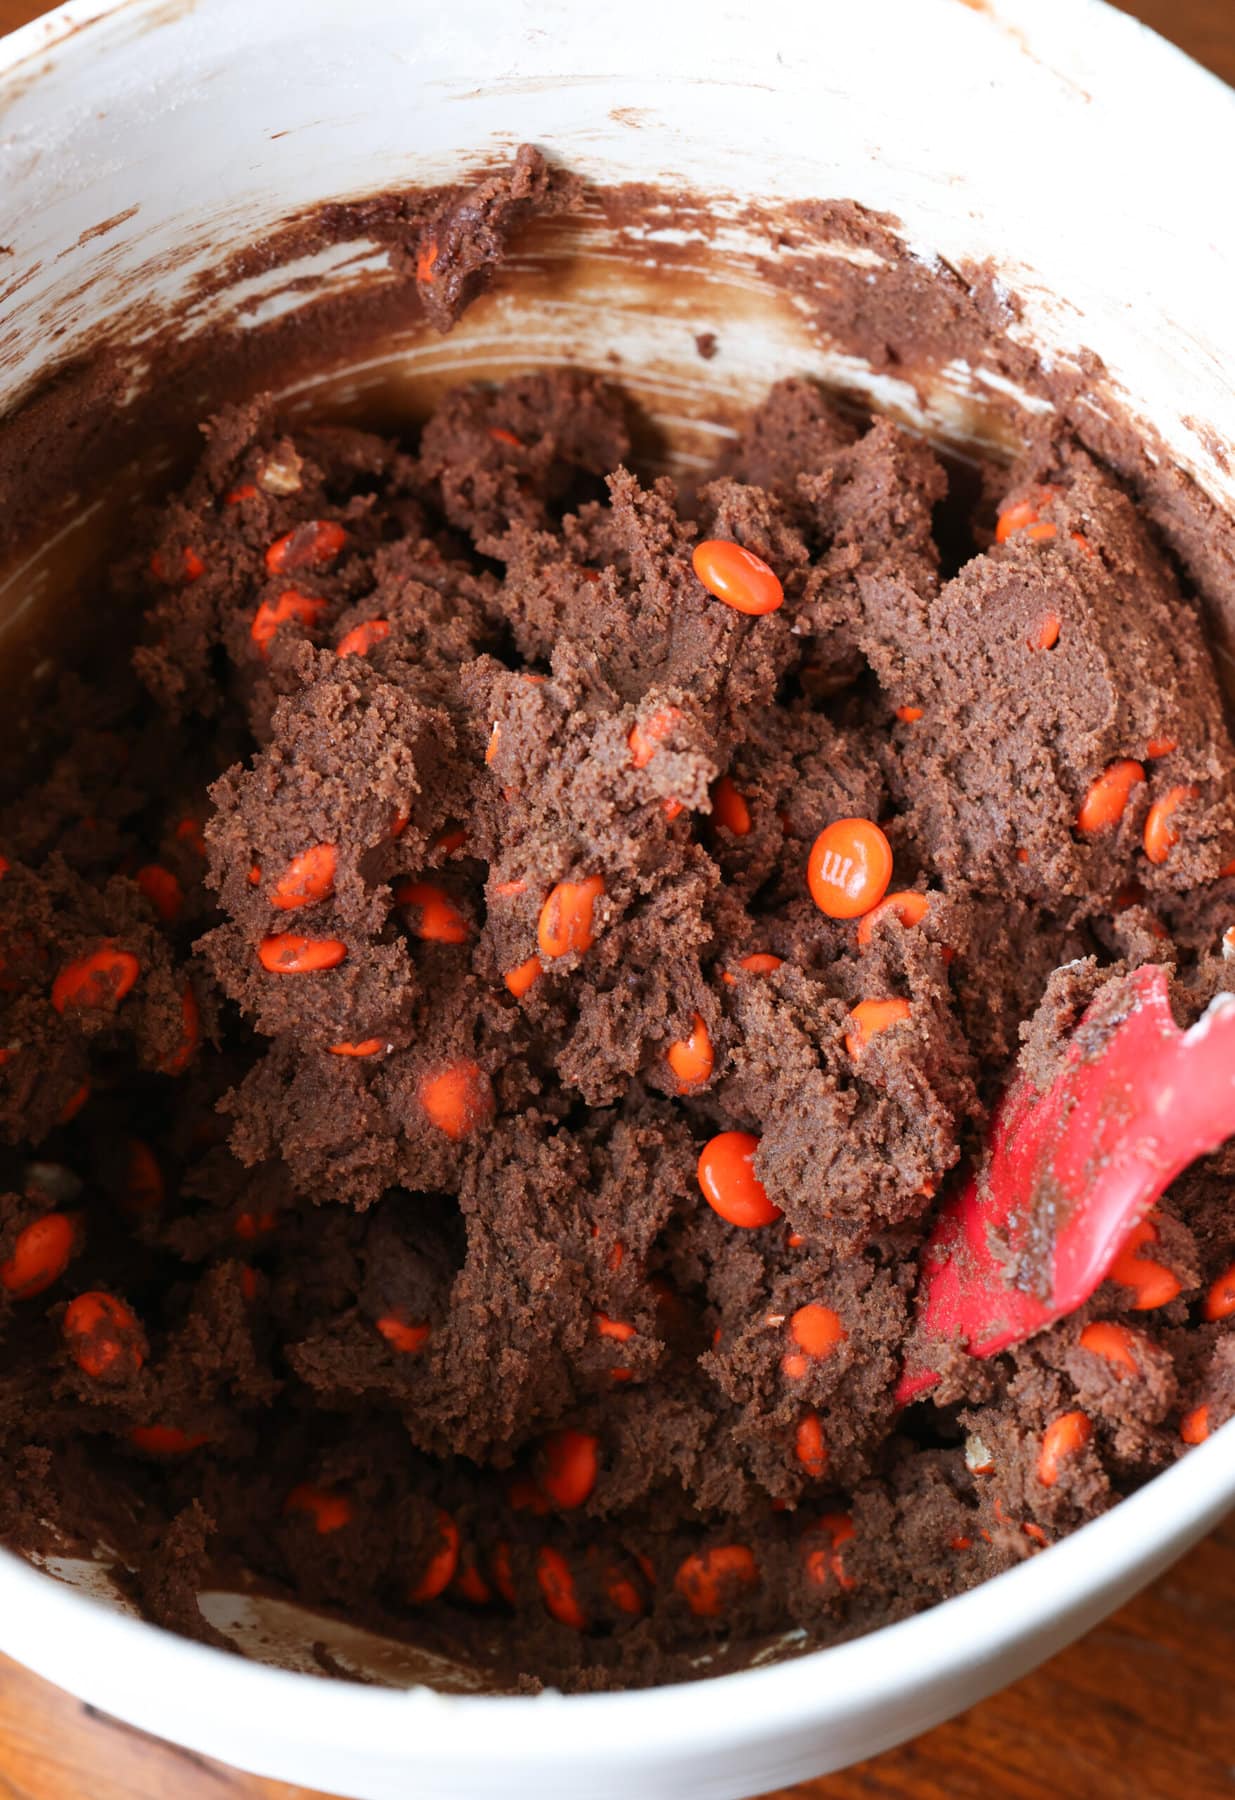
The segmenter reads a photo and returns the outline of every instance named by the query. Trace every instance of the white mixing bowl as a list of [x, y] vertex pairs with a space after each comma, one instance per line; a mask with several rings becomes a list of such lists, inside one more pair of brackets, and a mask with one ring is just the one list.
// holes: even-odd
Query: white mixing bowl
[[[0, 416], [106, 328], [124, 346], [194, 296], [193, 279], [300, 207], [396, 185], [445, 179], [524, 138], [540, 143], [595, 182], [660, 181], [739, 199], [852, 198], [895, 217], [913, 248], [954, 265], [986, 257], [1023, 305], [1015, 333], [1063, 368], [1086, 348], [1102, 355], [1109, 394], [1156, 429], [1161, 451], [1234, 514], [1235, 231], [1211, 205], [1214, 174], [1235, 162], [1235, 96], [1130, 20], [1090, 0], [766, 0], [758, 7], [637, 0], [609, 9], [535, 0], [78, 0], [0, 43]], [[304, 1645], [325, 1631], [343, 1660], [372, 1668], [375, 1647], [290, 1613], [254, 1615], [222, 1595], [207, 1604], [247, 1652], [235, 1658], [168, 1636], [123, 1613], [103, 1567], [76, 1562], [41, 1571], [0, 1553], [0, 1651], [133, 1725], [258, 1772], [371, 1800], [406, 1796], [598, 1796], [716, 1800], [752, 1794], [866, 1757], [973, 1703], [1075, 1638], [1167, 1566], [1235, 1502], [1235, 1430], [1229, 1427], [1101, 1520], [973, 1592], [852, 1644], [690, 1685], [592, 1697], [501, 1698], [310, 1678]], [[725, 404], [755, 397], [776, 376], [806, 370], [870, 390], [954, 442], [985, 430], [976, 371], [954, 368], [918, 395], [819, 343], [793, 308], [765, 306], [741, 272], [742, 223], [730, 203], [729, 262], [677, 271], [672, 288], [592, 222], [595, 259], [532, 257], [448, 339], [430, 342], [413, 326], [327, 379], [302, 378], [287, 403], [365, 406], [428, 377], [573, 359], [601, 367], [614, 347], [681, 463], [703, 454]], [[39, 550], [0, 580], [0, 629], [10, 670], [25, 623], [53, 608], [67, 548], [84, 558], [96, 495], [62, 494], [55, 551]], [[186, 334], [235, 304], [250, 325], [303, 301], [308, 290], [259, 271], [239, 290], [188, 312]], [[361, 265], [335, 250], [296, 271], [320, 289], [354, 279]], [[692, 334], [703, 326], [720, 334], [724, 356], [701, 363]]]

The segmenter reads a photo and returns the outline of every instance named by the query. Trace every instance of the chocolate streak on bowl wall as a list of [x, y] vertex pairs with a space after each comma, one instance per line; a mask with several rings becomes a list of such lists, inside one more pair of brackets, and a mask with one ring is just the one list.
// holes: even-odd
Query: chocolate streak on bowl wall
[[[757, 260], [759, 275], [772, 290], [788, 295], [809, 317], [819, 342], [909, 386], [928, 410], [950, 365], [961, 363], [973, 371], [991, 448], [1078, 442], [1114, 470], [1144, 507], [1202, 594], [1222, 653], [1235, 657], [1235, 545], [1225, 515], [1173, 458], [1155, 432], [1133, 418], [1096, 351], [1086, 349], [1073, 361], [1045, 358], [1009, 333], [1023, 319], [1022, 307], [990, 263], [954, 266], [939, 258], [927, 262], [906, 248], [897, 220], [851, 201], [822, 201], [743, 210], [743, 221], [764, 230], [773, 251]], [[611, 190], [604, 196], [605, 214], [632, 250], [641, 242], [637, 226], [659, 209], [705, 242], [715, 232], [706, 205], [642, 186]], [[700, 246], [658, 243], [654, 253], [665, 267], [699, 262]], [[1052, 409], [1036, 417], [982, 376], [984, 370]], [[1190, 420], [1197, 442], [1225, 468], [1226, 454], [1211, 426]], [[851, 262], [831, 249], [861, 253]]]
[[[1129, 415], [1096, 353], [1051, 365], [1008, 335], [1021, 310], [990, 266], [956, 267], [912, 254], [898, 235], [897, 221], [846, 200], [773, 206], [636, 185], [590, 190], [525, 150], [507, 190], [496, 166], [479, 171], [482, 186], [412, 188], [314, 207], [202, 273], [170, 316], [153, 296], [158, 277], [202, 252], [200, 239], [141, 269], [129, 283], [133, 302], [80, 352], [51, 371], [0, 428], [0, 567], [13, 564], [81, 510], [83, 496], [107, 495], [86, 530], [66, 535], [43, 603], [6, 636], [5, 663], [9, 690], [35, 696], [30, 717], [11, 707], [6, 731], [10, 748], [36, 731], [37, 693], [27, 682], [42, 659], [59, 660], [68, 641], [81, 656], [109, 636], [106, 607], [85, 608], [73, 598], [131, 527], [132, 509], [181, 478], [195, 456], [197, 423], [225, 401], [287, 388], [341, 368], [372, 345], [430, 339], [486, 285], [508, 244], [519, 260], [519, 275], [502, 283], [508, 301], [554, 292], [585, 267], [591, 288], [600, 286], [589, 252], [617, 248], [648, 288], [647, 311], [697, 292], [703, 323], [717, 326], [723, 372], [725, 330], [736, 304], [749, 304], [751, 259], [717, 243], [721, 230], [738, 227], [771, 248], [756, 263], [769, 308], [792, 322], [808, 317], [798, 372], [810, 372], [818, 352], [858, 359], [877, 374], [896, 376], [928, 403], [948, 365], [968, 364], [990, 442], [1011, 451], [1026, 437], [1072, 436], [1107, 462], [1136, 493], [1203, 596], [1227, 659], [1235, 642], [1235, 551], [1215, 505]], [[387, 267], [292, 276], [276, 291], [295, 303], [290, 311], [247, 328], [233, 288], [344, 245], [386, 253]], [[393, 430], [406, 421], [408, 396], [341, 406], [324, 385], [315, 409]], [[439, 285], [417, 281], [416, 259], [428, 247], [430, 226], [455, 208], [454, 223], [443, 226]], [[1055, 409], [1043, 422], [982, 380], [985, 369]], [[759, 397], [754, 391], [710, 405], [710, 417], [723, 421]], [[448, 382], [424, 382], [411, 403], [423, 412]], [[212, 322], [186, 337], [182, 320], [190, 312]], [[446, 291], [429, 322], [422, 296]], [[1213, 431], [1198, 420], [1197, 441], [1212, 446]], [[500, 359], [500, 374], [521, 366], [517, 355]], [[640, 452], [660, 449], [650, 427]], [[74, 304], [89, 305], [88, 282]]]

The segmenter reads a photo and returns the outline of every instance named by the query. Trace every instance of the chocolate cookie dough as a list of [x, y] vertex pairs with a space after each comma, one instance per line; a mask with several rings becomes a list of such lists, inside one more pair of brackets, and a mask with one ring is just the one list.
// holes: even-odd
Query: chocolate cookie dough
[[[1235, 1150], [1182, 1177], [1081, 1312], [1009, 1354], [957, 1361], [931, 1396], [900, 1412], [893, 1402], [931, 1208], [982, 1129], [1019, 1053], [1040, 1076], [1101, 982], [1149, 960], [1171, 966], [1181, 1016], [1235, 985], [1222, 934], [1235, 920], [1235, 752], [1198, 610], [1130, 497], [1080, 448], [1042, 448], [957, 490], [935, 452], [881, 419], [851, 417], [805, 380], [779, 383], [696, 494], [638, 476], [622, 390], [580, 372], [454, 390], [405, 442], [331, 426], [287, 432], [262, 402], [214, 418], [197, 471], [113, 571], [114, 602], [144, 616], [132, 680], [65, 685], [59, 755], [0, 815], [0, 1176], [0, 1530], [17, 1546], [106, 1541], [150, 1617], [207, 1638], [196, 1589], [241, 1565], [284, 1595], [467, 1657], [503, 1680], [594, 1687], [674, 1679], [779, 1638], [794, 1649], [853, 1634], [970, 1586], [1099, 1513], [1235, 1413]], [[517, 209], [568, 201], [536, 163], [436, 220], [415, 251], [444, 323], [487, 276]]]

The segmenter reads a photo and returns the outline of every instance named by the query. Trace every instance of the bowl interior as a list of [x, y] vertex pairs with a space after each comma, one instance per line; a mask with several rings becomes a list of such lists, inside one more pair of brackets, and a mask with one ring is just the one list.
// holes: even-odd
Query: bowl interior
[[[0, 465], [5, 501], [30, 526], [8, 543], [0, 583], [0, 647], [6, 691], [5, 746], [17, 759], [38, 751], [40, 707], [60, 667], [114, 630], [93, 580], [102, 556], [146, 497], [169, 485], [192, 451], [192, 425], [223, 399], [269, 385], [288, 418], [337, 417], [402, 431], [450, 384], [567, 363], [614, 376], [637, 404], [641, 462], [687, 481], [709, 464], [741, 411], [783, 375], [809, 375], [926, 433], [956, 457], [1011, 454], [1040, 411], [1054, 403], [1158, 497], [1162, 528], [1186, 555], [1190, 518], [1235, 505], [1235, 400], [1230, 247], [1215, 243], [1192, 196], [1167, 193], [1126, 95], [1144, 55], [1157, 78], [1166, 53], [1127, 28], [1119, 86], [1102, 72], [1117, 25], [1080, 6], [1069, 74], [1030, 22], [1011, 30], [952, 0], [873, 0], [834, 19], [823, 109], [809, 8], [772, 0], [765, 33], [721, 12], [703, 66], [690, 21], [636, 0], [623, 35], [657, 31], [665, 73], [649, 76], [593, 23], [552, 7], [554, 33], [541, 31], [543, 8], [468, 0], [444, 23], [425, 8], [368, 0], [365, 31], [340, 46], [333, 0], [203, 0], [192, 10], [138, 0], [75, 36], [54, 31], [0, 55], [13, 252], [0, 269], [9, 339], [0, 367], [0, 406], [23, 423], [25, 464]], [[317, 202], [455, 177], [527, 136], [542, 142], [601, 188], [581, 218], [535, 226], [519, 239], [501, 281], [445, 339], [430, 333], [365, 232], [313, 249], [283, 228]], [[340, 1666], [387, 1685], [482, 1691], [484, 1676], [238, 1585], [203, 1595], [203, 1612], [248, 1658], [318, 1672], [321, 1642]], [[906, 316], [902, 341], [872, 345], [860, 289], [881, 279], [948, 314], [933, 332]], [[69, 393], [104, 424], [82, 439], [50, 494], [30, 456]], [[1089, 163], [1084, 228], [1051, 202], [1098, 131], [1126, 146], [1133, 170]], [[1228, 99], [1179, 79], [1197, 153], [1235, 140]], [[952, 67], [955, 105], [924, 157], [925, 110], [914, 72], [928, 59]], [[47, 1572], [124, 1611], [102, 1546], [94, 1557], [50, 1558]], [[1008, 106], [1036, 119], [1044, 146], [1031, 184], [1008, 143]], [[800, 209], [819, 195], [856, 199], [894, 223], [855, 233], [851, 215]], [[1224, 573], [1192, 565], [1226, 642], [1231, 635]], [[171, 332], [191, 351], [175, 363], [174, 406], [150, 378]], [[1134, 178], [1147, 198], [1148, 233], [1128, 234], [1123, 196]], [[417, 106], [411, 122], [391, 65], [413, 69]], [[306, 80], [277, 79], [292, 40]], [[891, 33], [905, 54], [871, 80]], [[700, 355], [702, 333], [716, 334], [716, 356]]]

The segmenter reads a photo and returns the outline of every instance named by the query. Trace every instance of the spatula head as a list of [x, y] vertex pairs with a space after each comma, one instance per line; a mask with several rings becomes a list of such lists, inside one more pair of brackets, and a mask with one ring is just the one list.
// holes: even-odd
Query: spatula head
[[1041, 1093], [1022, 1075], [1013, 1082], [994, 1116], [986, 1156], [944, 1203], [921, 1258], [917, 1322], [897, 1398], [907, 1402], [936, 1383], [943, 1349], [987, 1357], [1033, 1335], [1079, 1307], [1103, 1281], [1131, 1233], [1178, 1174], [1199, 1156], [1210, 1153], [1235, 1133], [1235, 995], [1219, 995], [1192, 1028], [1181, 1032], [1172, 1019], [1167, 970], [1148, 965], [1104, 985], [1075, 1029], [1051, 1085]]

